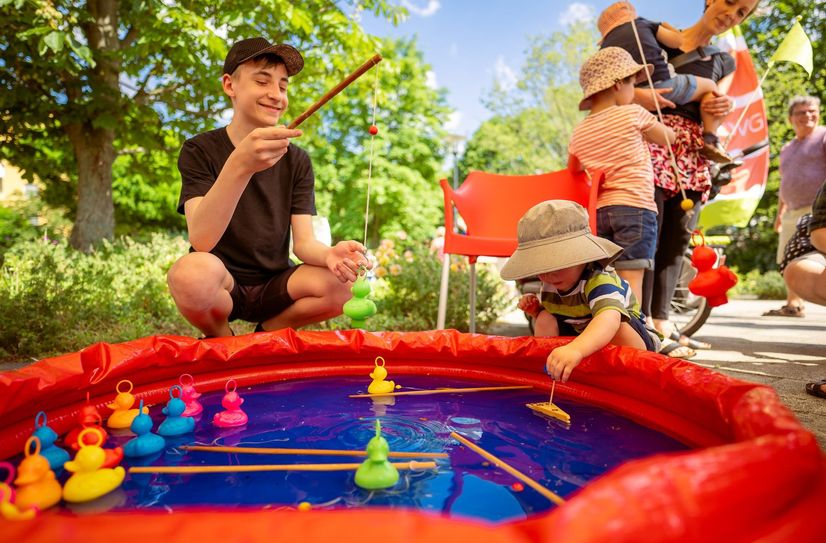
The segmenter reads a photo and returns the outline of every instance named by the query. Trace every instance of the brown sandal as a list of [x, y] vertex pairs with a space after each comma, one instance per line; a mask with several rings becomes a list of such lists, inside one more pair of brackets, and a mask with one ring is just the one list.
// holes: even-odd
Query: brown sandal
[[764, 312], [762, 316], [771, 316], [792, 317], [801, 318], [805, 316], [805, 312], [802, 306], [793, 306], [787, 304], [778, 309], [774, 309]]

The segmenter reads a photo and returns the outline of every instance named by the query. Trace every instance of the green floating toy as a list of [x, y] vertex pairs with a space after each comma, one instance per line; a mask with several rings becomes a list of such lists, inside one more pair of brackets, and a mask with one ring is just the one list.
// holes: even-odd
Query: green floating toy
[[376, 314], [377, 308], [374, 302], [366, 297], [371, 293], [371, 288], [365, 277], [360, 275], [354, 283], [351, 289], [353, 296], [350, 300], [345, 303], [343, 307], [343, 313], [352, 320], [352, 328], [365, 329], [366, 319]]
[[398, 471], [388, 459], [389, 447], [387, 440], [382, 437], [380, 423], [377, 418], [375, 425], [376, 434], [368, 443], [366, 450], [368, 457], [357, 470], [355, 476], [355, 483], [360, 487], [369, 490], [376, 490], [389, 488], [395, 485], [400, 477]]

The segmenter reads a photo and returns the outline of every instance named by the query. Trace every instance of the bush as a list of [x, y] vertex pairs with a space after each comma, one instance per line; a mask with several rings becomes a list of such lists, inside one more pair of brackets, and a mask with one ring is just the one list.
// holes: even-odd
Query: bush
[[111, 243], [106, 242], [88, 255], [70, 248], [66, 241], [43, 239], [20, 242], [8, 250], [0, 270], [0, 313], [3, 317], [0, 333], [0, 356], [39, 357], [75, 351], [98, 341], [118, 342], [155, 334], [177, 334], [192, 335], [195, 331], [179, 314], [168, 292], [165, 275], [175, 260], [186, 252], [188, 245], [181, 236], [153, 234], [143, 243], [125, 237]]
[[34, 240], [41, 237], [54, 238], [67, 238], [71, 228], [71, 224], [65, 217], [62, 211], [47, 206], [38, 198], [31, 198], [23, 200], [8, 202], [0, 206], [0, 264], [2, 264], [5, 252], [14, 245], [20, 242]]
[[770, 300], [779, 299], [781, 300], [786, 298], [786, 287], [782, 275], [777, 271], [762, 272], [756, 269], [744, 274], [738, 273], [738, 283], [732, 292], [732, 296], [755, 296], [759, 299], [766, 299]]
[[[412, 331], [431, 330], [436, 328], [442, 262], [424, 243], [411, 242], [403, 249], [397, 249], [401, 244], [401, 240], [383, 240], [375, 255], [371, 298], [377, 303], [378, 313], [367, 321], [367, 330]], [[496, 270], [485, 264], [477, 264], [477, 308], [476, 313], [477, 331], [483, 332], [504, 313], [509, 301], [505, 285]], [[449, 287], [446, 320], [446, 327], [467, 331], [469, 320], [469, 267], [466, 259], [453, 256], [449, 277]], [[343, 316], [323, 324], [321, 328], [345, 329], [350, 328], [349, 319]]]
[[758, 270], [763, 272], [778, 269], [776, 261], [776, 252], [778, 241], [778, 233], [774, 230], [773, 219], [765, 216], [754, 216], [746, 228], [725, 228], [721, 233], [719, 229], [709, 229], [709, 235], [723, 233], [731, 237], [731, 242], [725, 249], [727, 265], [743, 270]]
[[[156, 334], [200, 335], [178, 313], [166, 284], [166, 272], [177, 259], [187, 251], [188, 244], [181, 235], [153, 233], [144, 239], [120, 238], [113, 242], [104, 242], [91, 253], [85, 254], [72, 249], [65, 240], [50, 240], [45, 236], [18, 242], [6, 251], [0, 274], [0, 359], [40, 358], [78, 350], [97, 342], [119, 342]], [[368, 321], [369, 330], [430, 330], [436, 325], [441, 262], [424, 244], [411, 242], [407, 250], [396, 252], [394, 242], [384, 241], [375, 256], [376, 266], [372, 275], [373, 297], [378, 306], [378, 314]], [[477, 286], [477, 321], [479, 330], [484, 330], [497, 319], [507, 306], [505, 286], [494, 269], [479, 264]], [[455, 257], [450, 273], [449, 300], [446, 323], [448, 327], [467, 330], [469, 314], [468, 301], [469, 274], [466, 259], [459, 263]], [[318, 329], [350, 329], [349, 319], [340, 317], [314, 327]], [[238, 334], [252, 331], [254, 324], [235, 322], [232, 327]]]

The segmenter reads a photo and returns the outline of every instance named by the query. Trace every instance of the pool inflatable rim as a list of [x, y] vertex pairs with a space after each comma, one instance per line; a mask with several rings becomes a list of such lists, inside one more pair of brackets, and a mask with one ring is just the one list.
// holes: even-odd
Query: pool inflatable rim
[[[684, 454], [660, 455], [624, 464], [577, 493], [563, 506], [543, 515], [492, 527], [479, 522], [440, 518], [409, 510], [351, 512], [348, 522], [427, 524], [415, 536], [443, 540], [484, 527], [485, 540], [566, 541], [746, 541], [761, 537], [768, 541], [787, 541], [791, 530], [797, 541], [809, 541], [813, 533], [808, 525], [826, 496], [826, 463], [813, 435], [801, 425], [770, 387], [740, 381], [684, 361], [624, 348], [608, 347], [583, 361], [568, 384], [555, 388], [558, 394], [611, 409], [699, 448]], [[79, 352], [49, 359], [0, 375], [0, 459], [20, 452], [38, 410], [47, 410], [50, 424], [60, 434], [68, 430], [88, 391], [98, 407], [109, 400], [116, 382], [127, 377], [135, 383], [135, 395], [158, 404], [181, 373], [193, 374], [201, 391], [219, 389], [230, 375], [242, 386], [283, 379], [331, 375], [367, 375], [376, 355], [385, 356], [394, 376], [419, 373], [527, 384], [547, 390], [550, 383], [542, 371], [548, 351], [568, 339], [506, 338], [441, 331], [402, 333], [282, 331], [204, 341], [172, 336], [155, 336], [119, 344], [96, 344]], [[89, 517], [45, 516], [28, 527], [27, 541], [59, 529], [84, 529], [103, 537], [111, 519], [139, 527], [144, 512]], [[215, 510], [216, 523], [235, 522], [233, 514], [244, 518], [244, 527], [273, 523], [272, 512], [235, 512]], [[186, 534], [179, 539], [190, 541], [199, 512], [179, 512], [158, 525], [176, 524]], [[341, 540], [341, 515], [313, 511], [309, 516], [329, 515], [315, 529]], [[306, 516], [279, 515], [279, 533], [286, 529], [307, 535], [297, 528], [306, 524]]]

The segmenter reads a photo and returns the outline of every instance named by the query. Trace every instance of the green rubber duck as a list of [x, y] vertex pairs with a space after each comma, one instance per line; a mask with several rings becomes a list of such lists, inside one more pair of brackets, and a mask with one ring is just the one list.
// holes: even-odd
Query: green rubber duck
[[364, 276], [359, 276], [352, 286], [351, 290], [353, 297], [343, 305], [343, 313], [351, 319], [353, 328], [364, 329], [367, 318], [373, 316], [377, 311], [375, 303], [371, 300], [367, 298], [371, 291], [370, 285]]
[[378, 418], [375, 424], [376, 434], [368, 443], [366, 450], [368, 457], [357, 470], [355, 476], [355, 483], [360, 487], [369, 490], [375, 490], [389, 488], [395, 485], [400, 477], [398, 471], [388, 459], [389, 447], [387, 440], [381, 436], [381, 427]]

